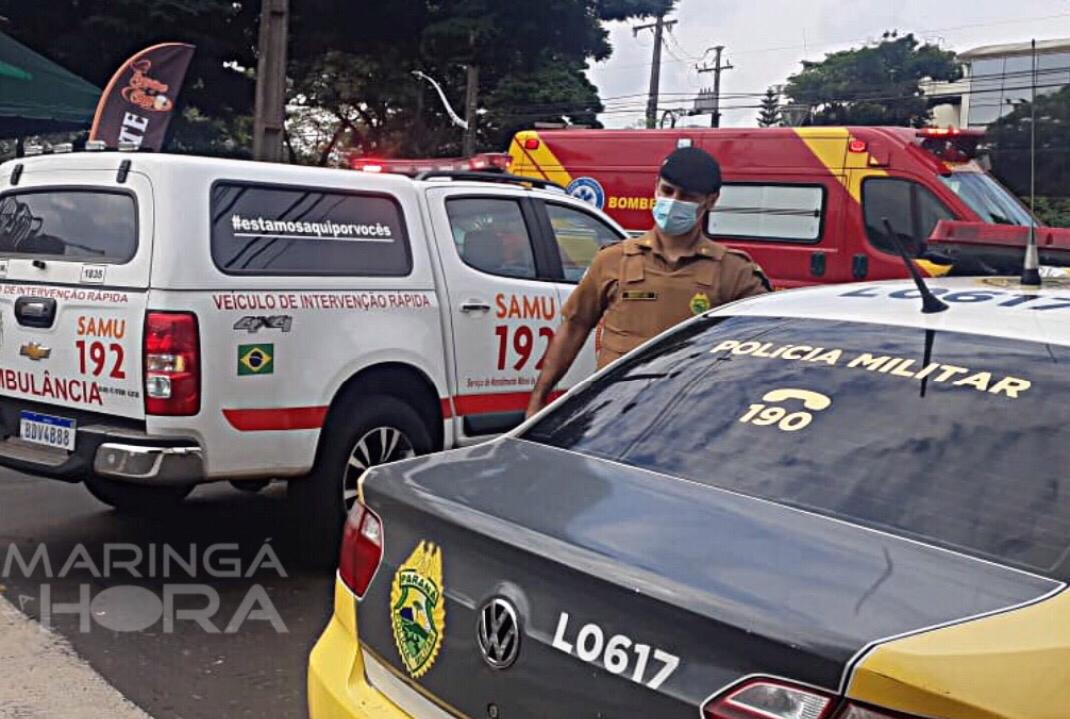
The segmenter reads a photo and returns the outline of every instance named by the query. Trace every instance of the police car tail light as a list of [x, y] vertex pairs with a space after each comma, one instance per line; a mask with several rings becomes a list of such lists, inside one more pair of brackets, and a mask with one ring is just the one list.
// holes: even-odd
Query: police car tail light
[[359, 597], [363, 597], [369, 586], [382, 559], [383, 549], [383, 528], [381, 519], [369, 509], [358, 503], [348, 517], [345, 525], [339, 564], [339, 578]]
[[777, 680], [767, 679], [755, 679], [733, 688], [713, 700], [704, 707], [703, 714], [706, 719], [828, 719], [834, 707], [834, 698], [830, 695]]
[[194, 314], [181, 312], [148, 312], [145, 319], [144, 341], [145, 411], [151, 415], [186, 416], [195, 415], [199, 411], [201, 379], [199, 355], [199, 335], [197, 319]]

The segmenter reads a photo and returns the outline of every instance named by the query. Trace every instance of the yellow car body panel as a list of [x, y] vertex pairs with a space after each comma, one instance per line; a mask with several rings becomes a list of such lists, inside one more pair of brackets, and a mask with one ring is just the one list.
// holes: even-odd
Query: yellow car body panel
[[1070, 715], [1070, 593], [1065, 591], [1053, 597], [1026, 607], [911, 636], [880, 645], [864, 657], [854, 671], [847, 694], [857, 700], [921, 716], [948, 719], [1067, 719]]
[[357, 631], [356, 616], [356, 599], [340, 580], [336, 579], [334, 595], [334, 612], [326, 629], [317, 642], [310, 655], [308, 676], [308, 704], [310, 719], [409, 719], [409, 715], [398, 708], [367, 682]]

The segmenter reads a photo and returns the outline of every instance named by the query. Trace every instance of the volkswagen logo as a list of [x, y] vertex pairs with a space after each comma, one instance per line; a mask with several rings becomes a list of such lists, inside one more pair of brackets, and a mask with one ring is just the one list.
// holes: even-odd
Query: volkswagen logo
[[477, 626], [477, 639], [483, 658], [490, 667], [503, 671], [514, 663], [518, 654], [521, 636], [519, 623], [516, 610], [512, 603], [502, 597], [496, 597], [484, 604], [480, 610]]

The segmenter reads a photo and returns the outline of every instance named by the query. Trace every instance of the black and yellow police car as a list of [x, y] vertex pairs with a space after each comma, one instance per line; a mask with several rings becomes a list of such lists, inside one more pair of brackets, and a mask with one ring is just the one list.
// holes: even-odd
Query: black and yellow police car
[[349, 517], [338, 576], [334, 616], [310, 657], [309, 698], [311, 717], [454, 717], [522, 719], [533, 717], [678, 717], [714, 719], [1065, 719], [1070, 717], [1070, 446], [1070, 282], [1055, 279], [1039, 290], [997, 278], [944, 278], [930, 286], [948, 310], [923, 314], [917, 287], [900, 281], [784, 292], [730, 305], [679, 326], [605, 369], [507, 437], [483, 445], [372, 469], [362, 479], [360, 501]]

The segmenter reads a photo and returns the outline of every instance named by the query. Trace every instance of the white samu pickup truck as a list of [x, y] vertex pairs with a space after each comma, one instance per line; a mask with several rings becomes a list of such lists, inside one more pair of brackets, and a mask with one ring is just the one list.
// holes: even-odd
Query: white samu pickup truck
[[[507, 176], [441, 174], [421, 178], [195, 157], [86, 151], [21, 158], [0, 167], [0, 465], [67, 481], [82, 481], [98, 499], [123, 510], [142, 510], [181, 500], [198, 484], [222, 480], [253, 490], [273, 479], [287, 480], [311, 534], [333, 542], [364, 468], [419, 453], [476, 442], [518, 425], [566, 297], [599, 247], [626, 235], [610, 218], [559, 191]], [[562, 385], [569, 387], [594, 369], [590, 347]]]

